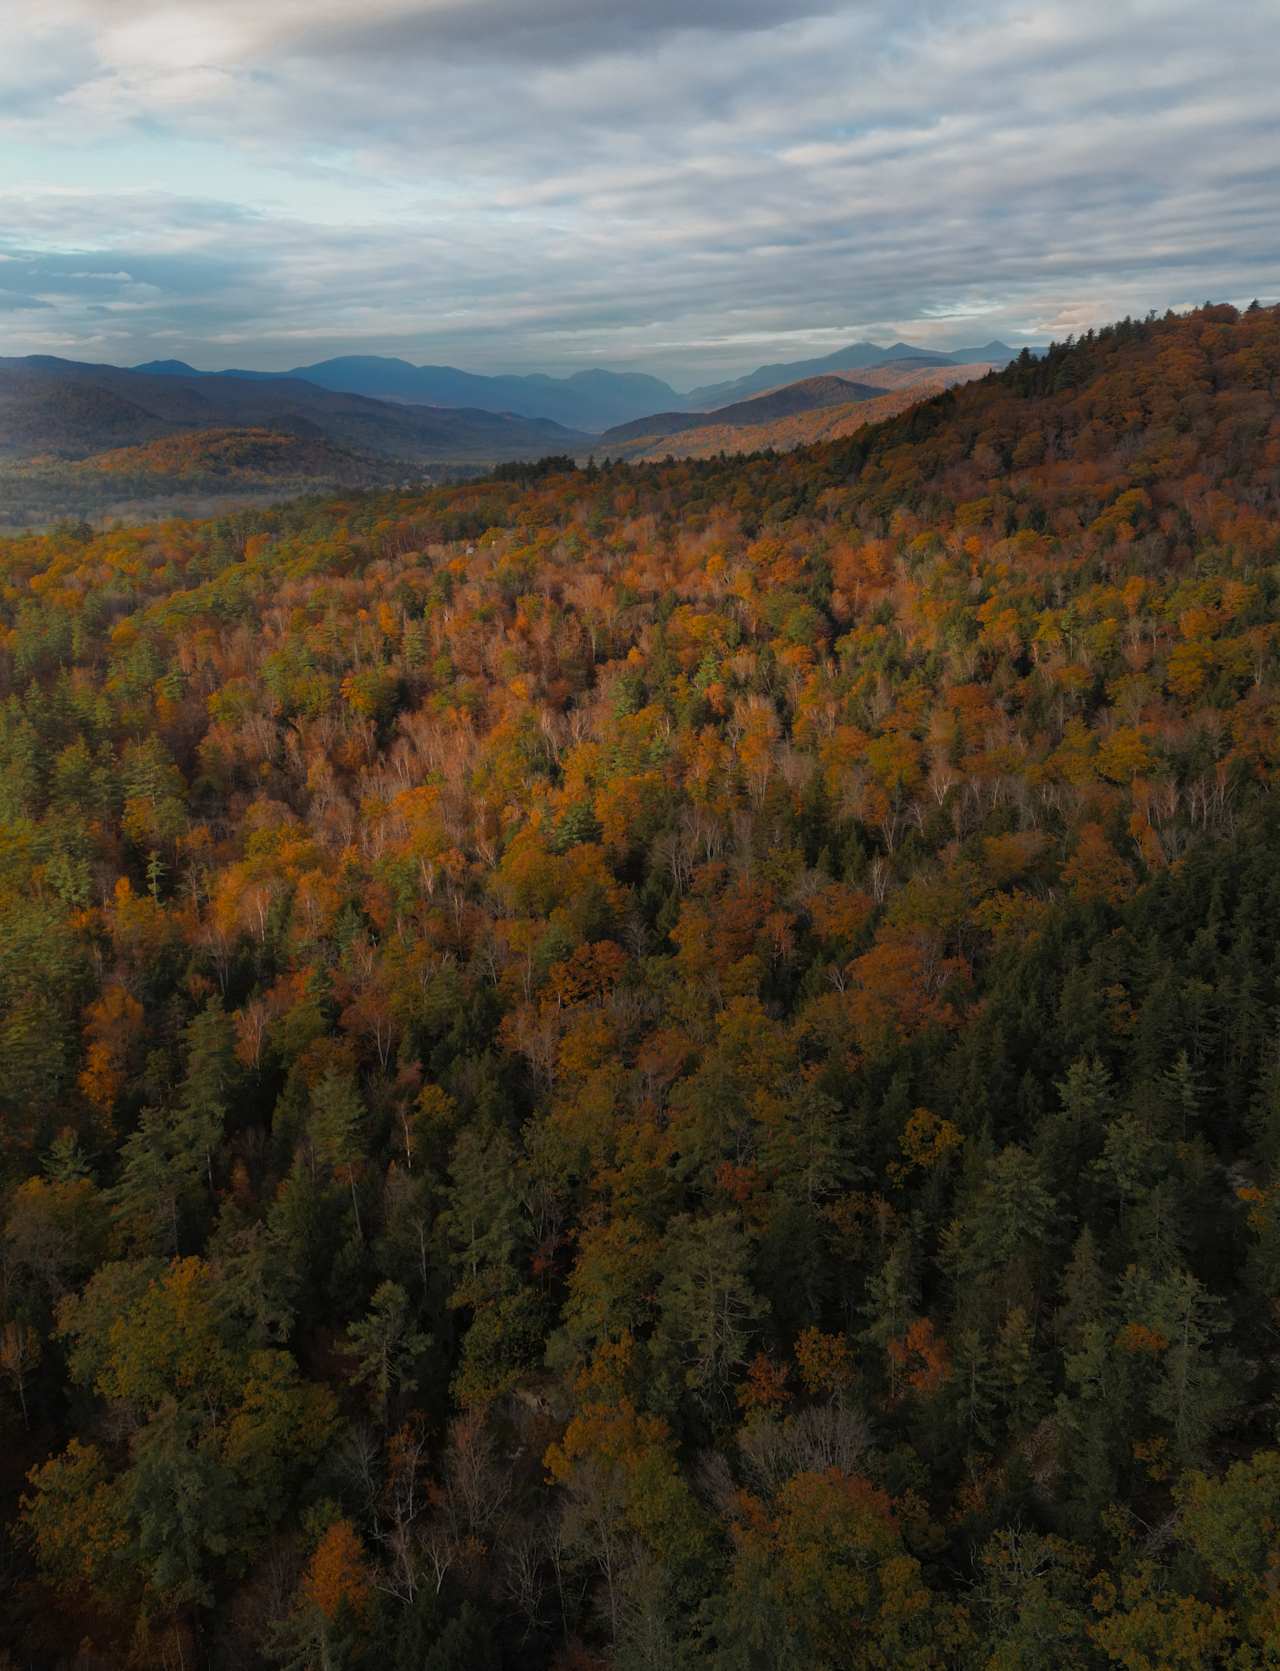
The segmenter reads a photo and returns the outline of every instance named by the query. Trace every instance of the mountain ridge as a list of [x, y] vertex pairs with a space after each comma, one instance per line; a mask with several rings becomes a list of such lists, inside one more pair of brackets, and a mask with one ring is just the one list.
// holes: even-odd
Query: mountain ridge
[[1021, 352], [996, 339], [980, 347], [946, 350], [923, 349], [901, 341], [885, 348], [865, 339], [843, 346], [826, 355], [800, 361], [768, 363], [739, 378], [695, 388], [688, 393], [688, 402], [703, 409], [719, 406], [769, 388], [826, 372], [866, 369], [899, 359], [911, 359], [938, 365], [957, 365], [984, 362], [1006, 365]]
[[428, 408], [326, 389], [301, 378], [254, 379], [170, 371], [158, 374], [49, 356], [0, 359], [0, 454], [27, 456], [47, 452], [73, 459], [115, 447], [148, 443], [169, 434], [203, 428], [270, 427], [296, 434], [319, 435], [347, 450], [408, 462], [463, 460], [493, 462], [566, 450], [591, 439], [552, 420], [495, 414], [480, 408]]
[[604, 434], [642, 418], [710, 410], [774, 388], [830, 372], [865, 369], [907, 359], [923, 365], [1006, 364], [1019, 352], [997, 339], [978, 348], [928, 349], [899, 340], [886, 346], [863, 339], [813, 359], [765, 364], [725, 382], [703, 385], [682, 394], [666, 380], [644, 373], [593, 367], [560, 378], [543, 372], [481, 374], [442, 364], [417, 364], [398, 356], [342, 355], [276, 373], [239, 367], [203, 372], [178, 359], [149, 361], [127, 368], [147, 375], [267, 382], [297, 379], [334, 391], [399, 403], [472, 408], [552, 421], [590, 433]]
[[418, 365], [397, 356], [339, 356], [279, 373], [238, 369], [202, 373], [177, 360], [147, 362], [129, 369], [153, 375], [212, 378], [234, 377], [247, 381], [303, 380], [332, 391], [412, 404], [471, 408], [557, 422], [565, 427], [585, 431], [599, 430], [681, 401], [680, 395], [668, 383], [643, 373], [589, 368], [559, 379], [544, 373], [485, 375], [445, 365]]

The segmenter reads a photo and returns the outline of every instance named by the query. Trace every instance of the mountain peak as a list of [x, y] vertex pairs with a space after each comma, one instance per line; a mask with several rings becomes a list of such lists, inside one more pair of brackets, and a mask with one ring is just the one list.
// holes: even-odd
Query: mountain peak
[[142, 374], [151, 375], [184, 376], [197, 376], [204, 375], [186, 362], [176, 359], [161, 359], [136, 365], [128, 369]]

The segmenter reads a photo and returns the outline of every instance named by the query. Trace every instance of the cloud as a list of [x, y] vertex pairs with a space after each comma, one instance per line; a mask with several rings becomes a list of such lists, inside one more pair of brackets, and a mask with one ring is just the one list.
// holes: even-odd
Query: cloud
[[127, 359], [174, 352], [197, 363], [287, 365], [351, 348], [490, 368], [636, 364], [688, 381], [879, 331], [939, 342], [1025, 336], [1175, 302], [1274, 293], [1280, 266], [1280, 47], [1247, 0], [1223, 0], [1211, 13], [1187, 0], [985, 0], [971, 4], [769, 3], [765, 0], [369, 0], [357, 10], [345, 0], [47, 0], [0, 75], [0, 145], [11, 139], [28, 165], [0, 195], [0, 247], [23, 266], [22, 292], [50, 302], [30, 343]]

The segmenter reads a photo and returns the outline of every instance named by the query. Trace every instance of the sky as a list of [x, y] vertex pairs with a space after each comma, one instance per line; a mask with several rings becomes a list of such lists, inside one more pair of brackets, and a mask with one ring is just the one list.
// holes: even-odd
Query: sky
[[482, 370], [569, 372], [595, 365], [654, 372], [682, 387], [772, 361], [815, 356], [861, 336], [944, 347], [1049, 341], [1126, 314], [1215, 300], [1275, 300], [1280, 289], [1280, 39], [1260, 0], [891, 0], [41, 0], [9, 16], [0, 73], [0, 354], [47, 353], [123, 364], [174, 356], [202, 368], [284, 369], [340, 353], [382, 353]]

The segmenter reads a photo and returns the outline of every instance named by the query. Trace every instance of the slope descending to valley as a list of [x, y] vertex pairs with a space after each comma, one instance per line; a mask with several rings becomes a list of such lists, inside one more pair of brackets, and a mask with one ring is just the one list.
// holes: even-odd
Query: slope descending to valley
[[1276, 1643], [1280, 1238], [1280, 520], [1280, 311], [1218, 307], [1118, 325], [836, 439], [775, 455], [579, 468], [521, 466], [447, 489], [359, 494], [188, 523], [0, 540], [0, 1508], [6, 1533], [0, 1641], [20, 1663], [474, 1668], [936, 1668], [1266, 1665]]
[[609, 429], [601, 437], [602, 450], [614, 456], [616, 443], [668, 435], [713, 426], [757, 425], [798, 413], [873, 397], [879, 392], [876, 385], [856, 382], [840, 376], [830, 375], [800, 381], [761, 393], [743, 401], [705, 412], [668, 412], [652, 414]]
[[658, 461], [670, 457], [696, 458], [790, 448], [844, 436], [895, 415], [935, 392], [985, 376], [994, 368], [988, 364], [945, 366], [898, 361], [860, 373], [858, 382], [834, 373], [770, 390], [724, 408], [700, 414], [664, 415], [663, 422], [651, 430], [644, 419], [606, 433], [597, 451], [633, 462]]

